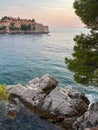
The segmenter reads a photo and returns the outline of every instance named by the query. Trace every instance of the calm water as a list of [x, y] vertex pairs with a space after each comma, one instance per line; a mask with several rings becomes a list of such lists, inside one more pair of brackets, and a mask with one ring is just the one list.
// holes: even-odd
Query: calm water
[[55, 76], [59, 81], [59, 86], [68, 86], [79, 90], [85, 92], [88, 97], [91, 101], [97, 100], [98, 98], [98, 89], [91, 86], [85, 87], [78, 84], [73, 80], [73, 74], [68, 70], [64, 60], [65, 57], [70, 57], [73, 50], [72, 50], [74, 45], [73, 38], [76, 34], [78, 34], [82, 32], [86, 32], [85, 33], [89, 32], [88, 30], [79, 28], [50, 28], [50, 34], [38, 35], [0, 35], [0, 84], [6, 83], [7, 84], [16, 84], [20, 83], [21, 84], [25, 84], [30, 80], [36, 77], [42, 76], [43, 75], [47, 73], [49, 73]]

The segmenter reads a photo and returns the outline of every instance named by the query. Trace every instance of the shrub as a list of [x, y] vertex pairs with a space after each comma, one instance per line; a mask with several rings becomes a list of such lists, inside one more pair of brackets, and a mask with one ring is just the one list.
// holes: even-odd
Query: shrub
[[9, 94], [7, 94], [6, 89], [6, 85], [4, 84], [2, 85], [0, 85], [0, 100], [8, 100]]

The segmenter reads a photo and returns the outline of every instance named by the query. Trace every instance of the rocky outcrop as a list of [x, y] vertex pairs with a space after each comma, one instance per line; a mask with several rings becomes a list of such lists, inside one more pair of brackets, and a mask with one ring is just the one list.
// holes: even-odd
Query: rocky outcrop
[[84, 113], [86, 114], [84, 114], [74, 122], [74, 130], [78, 130], [76, 129], [83, 130], [98, 130], [98, 102], [91, 104], [90, 107], [87, 112]]
[[57, 124], [68, 130], [71, 130], [73, 122], [86, 111], [87, 111], [89, 103], [88, 99], [85, 96], [85, 95], [76, 90], [66, 87], [57, 87], [57, 85], [58, 81], [53, 77], [49, 74], [47, 74], [43, 76], [44, 77], [34, 79], [30, 81], [29, 82], [26, 86], [18, 85], [11, 86], [7, 86], [7, 91], [10, 95], [11, 97], [15, 99], [17, 98], [26, 106], [31, 109], [34, 113], [39, 115], [39, 116]]
[[[40, 116], [33, 114], [35, 113], [29, 112], [31, 111], [27, 109], [22, 105], [24, 104], [22, 104], [18, 102], [18, 104], [16, 108], [15, 104], [12, 104], [0, 103], [0, 130], [61, 130], [61, 128], [50, 122], [41, 118], [38, 117]], [[8, 114], [7, 112], [6, 114], [6, 107], [8, 111], [9, 110]], [[17, 107], [19, 107], [19, 112], [17, 108]], [[17, 113], [17, 117], [16, 115], [15, 113]]]

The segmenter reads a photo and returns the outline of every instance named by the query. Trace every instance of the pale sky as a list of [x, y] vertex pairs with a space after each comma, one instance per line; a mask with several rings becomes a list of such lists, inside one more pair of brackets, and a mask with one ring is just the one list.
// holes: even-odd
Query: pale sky
[[51, 27], [79, 27], [83, 26], [83, 25], [79, 19], [75, 14], [74, 12], [73, 5], [74, 0], [42, 0], [1, 0], [0, 3], [0, 17], [5, 16], [19, 17], [24, 18], [33, 18], [38, 22], [42, 23]]

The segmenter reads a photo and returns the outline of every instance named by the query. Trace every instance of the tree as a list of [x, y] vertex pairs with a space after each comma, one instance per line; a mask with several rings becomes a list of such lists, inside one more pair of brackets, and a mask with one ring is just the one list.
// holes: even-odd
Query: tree
[[[74, 4], [75, 11], [76, 13], [86, 25], [87, 27], [91, 27], [91, 33], [87, 35], [84, 34], [78, 35], [74, 38], [75, 43], [76, 43], [74, 47], [74, 51], [72, 55], [73, 57], [72, 59], [68, 59], [68, 58], [65, 59], [66, 63], [67, 64], [69, 69], [73, 72], [74, 72], [74, 78], [78, 83], [85, 84], [93, 84], [98, 86], [98, 34], [97, 30], [98, 24], [95, 19], [96, 19], [98, 15], [98, 11], [96, 7], [98, 7], [98, 1], [96, 0], [76, 0]], [[95, 4], [95, 8], [94, 10], [94, 6]], [[93, 15], [94, 12], [94, 17]]]
[[21, 24], [21, 30], [28, 30], [28, 26], [25, 24]]
[[32, 25], [28, 24], [28, 30], [31, 30], [31, 26]]
[[98, 30], [98, 0], [75, 0], [74, 5], [75, 11], [78, 16], [79, 16], [83, 23], [87, 25], [87, 27], [95, 29], [96, 27]]
[[27, 31], [25, 30], [31, 30], [31, 25], [30, 24], [26, 25], [27, 24], [21, 24], [21, 30]]
[[1, 21], [4, 21], [9, 17], [5, 16], [3, 17], [2, 17]]
[[18, 21], [20, 21], [20, 17], [18, 17]]
[[66, 62], [68, 66], [69, 69], [74, 72], [74, 78], [78, 83], [85, 84], [92, 84], [97, 85], [98, 83], [98, 44], [95, 43], [98, 43], [98, 34], [97, 34], [93, 32], [89, 35], [81, 34], [82, 35], [77, 35], [74, 39], [74, 40], [76, 44], [74, 47], [74, 53], [71, 55], [73, 55], [73, 59], [67, 59], [66, 57]]
[[30, 20], [33, 22], [35, 22], [35, 19]]

